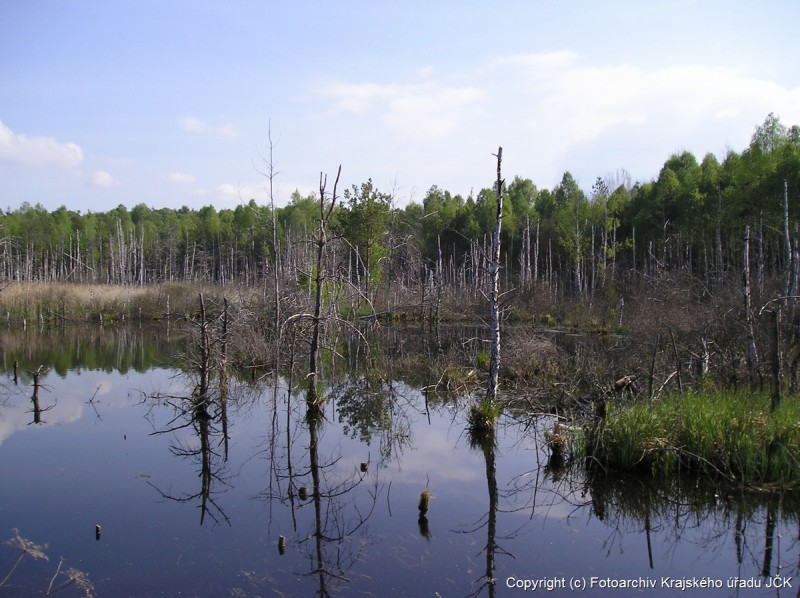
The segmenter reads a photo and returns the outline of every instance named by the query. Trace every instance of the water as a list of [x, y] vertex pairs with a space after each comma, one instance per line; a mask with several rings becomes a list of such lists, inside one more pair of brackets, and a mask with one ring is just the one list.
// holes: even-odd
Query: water
[[[285, 379], [256, 386], [232, 381], [225, 411], [213, 404], [202, 418], [190, 405], [195, 381], [170, 364], [186, 342], [147, 331], [85, 331], [90, 337], [4, 336], [0, 405], [0, 539], [12, 538], [12, 528], [38, 545], [47, 543], [48, 562], [25, 559], [0, 591], [0, 596], [42, 595], [60, 562], [87, 573], [99, 596], [305, 596], [319, 594], [417, 596], [513, 595], [526, 589], [565, 595], [584, 583], [587, 596], [654, 595], [797, 596], [799, 505], [790, 495], [753, 495], [685, 479], [654, 485], [632, 478], [588, 482], [579, 471], [550, 470], [541, 431], [553, 422], [509, 413], [500, 419], [496, 451], [470, 448], [465, 430], [468, 401], [437, 398], [399, 380], [370, 384], [358, 375], [342, 376], [328, 387], [329, 400], [318, 423], [308, 423], [302, 394], [288, 395]], [[39, 424], [34, 423], [32, 374], [40, 364], [49, 368], [41, 376]], [[0, 579], [10, 570], [19, 552], [7, 545], [0, 546]], [[420, 493], [427, 488], [432, 493], [426, 522], [419, 519]], [[721, 588], [680, 588], [686, 583], [722, 584]], [[13, 381], [13, 361], [20, 360], [18, 384]], [[60, 594], [81, 595], [73, 585]], [[487, 585], [487, 570], [496, 582]]]

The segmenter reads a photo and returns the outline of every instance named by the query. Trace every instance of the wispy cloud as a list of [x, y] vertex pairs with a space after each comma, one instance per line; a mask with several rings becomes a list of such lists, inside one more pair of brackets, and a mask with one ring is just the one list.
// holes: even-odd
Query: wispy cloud
[[[515, 135], [520, 143], [533, 139], [538, 147], [547, 148], [536, 157], [540, 165], [546, 164], [551, 177], [569, 161], [571, 168], [582, 168], [574, 156], [591, 157], [598, 163], [616, 156], [617, 166], [657, 172], [657, 165], [672, 152], [682, 148], [696, 148], [702, 151], [718, 151], [726, 143], [743, 141], [756, 124], [770, 112], [774, 112], [787, 122], [796, 122], [800, 116], [800, 88], [787, 88], [749, 73], [745, 67], [681, 64], [648, 69], [632, 64], [588, 64], [591, 59], [571, 52], [546, 53], [505, 57], [494, 61], [495, 76], [505, 81], [505, 94], [517, 100], [504, 111], [506, 122], [516, 122]], [[618, 146], [622, 134], [627, 147]], [[599, 163], [585, 167], [599, 169]], [[496, 103], [491, 112], [498, 112]]]
[[174, 172], [169, 174], [167, 178], [169, 182], [181, 184], [186, 184], [195, 182], [195, 178], [192, 174], [178, 172]]
[[239, 136], [238, 130], [232, 124], [212, 125], [201, 119], [192, 116], [188, 116], [179, 119], [179, 125], [185, 132], [192, 133], [208, 133], [217, 135], [221, 137], [230, 138], [235, 138]]
[[265, 187], [263, 183], [257, 183], [235, 184], [225, 183], [218, 185], [215, 189], [216, 195], [223, 201], [230, 203], [247, 202], [251, 199], [255, 199], [259, 203], [263, 202], [265, 198]]
[[400, 84], [350, 83], [338, 82], [323, 86], [321, 95], [333, 99], [340, 110], [363, 116], [373, 112], [382, 115], [383, 122], [396, 132], [419, 140], [442, 139], [468, 122], [469, 118], [482, 112], [482, 104], [485, 94], [478, 88], [470, 86], [455, 87], [436, 82]]
[[[269, 204], [269, 195], [268, 184], [263, 182], [248, 182], [239, 184], [225, 183], [221, 184], [214, 188], [213, 194], [219, 201], [229, 205], [235, 205], [248, 202], [252, 199], [261, 205]], [[291, 194], [297, 191], [304, 197], [318, 195], [318, 187], [306, 182], [280, 180], [275, 182], [273, 192], [276, 207], [288, 205]]]
[[93, 186], [102, 187], [107, 187], [112, 186], [116, 184], [116, 182], [111, 174], [106, 171], [101, 170], [97, 170], [92, 173], [89, 178], [90, 182]]
[[83, 151], [77, 144], [69, 142], [60, 142], [51, 137], [37, 136], [30, 137], [23, 134], [15, 133], [0, 120], [0, 161], [4, 161], [29, 166], [54, 166], [66, 168], [72, 168], [78, 165], [83, 159]]
[[[784, 90], [787, 97], [780, 98], [780, 88], [772, 83], [749, 76], [741, 69], [703, 65], [675, 65], [649, 70], [630, 64], [585, 65], [578, 54], [571, 51], [502, 57], [494, 63], [513, 94], [533, 103], [538, 109], [531, 112], [533, 118], [542, 121], [551, 121], [554, 115], [570, 118], [577, 117], [577, 127], [569, 133], [588, 134], [616, 122], [641, 121], [643, 116], [665, 111], [692, 116], [720, 105], [728, 108], [734, 104], [752, 100], [766, 93], [765, 102], [779, 101], [785, 106], [799, 90]], [[585, 126], [589, 120], [600, 123], [586, 130]], [[564, 119], [553, 124], [565, 125]], [[586, 120], [580, 119], [584, 115], [590, 116]]]
[[225, 124], [220, 126], [215, 129], [218, 134], [223, 137], [230, 138], [234, 138], [239, 137], [239, 132], [234, 126], [229, 124]]
[[679, 150], [723, 152], [730, 146], [743, 147], [757, 124], [771, 111], [787, 123], [800, 122], [800, 88], [769, 81], [745, 65], [665, 63], [651, 67], [632, 59], [614, 63], [567, 49], [527, 54], [498, 56], [456, 71], [420, 68], [406, 81], [339, 80], [315, 87], [315, 93], [339, 118], [328, 120], [339, 124], [342, 138], [338, 151], [363, 152], [366, 143], [373, 149], [358, 164], [367, 176], [384, 177], [388, 165], [406, 179], [424, 185], [435, 182], [462, 194], [481, 187], [483, 179], [475, 176], [489, 147], [505, 146], [508, 171], [532, 177], [539, 185], [554, 185], [569, 168], [582, 184], [623, 167], [636, 179], [654, 177], [669, 154]]
[[198, 133], [199, 132], [204, 132], [208, 130], [208, 125], [203, 121], [197, 118], [193, 117], [185, 117], [180, 119], [179, 120], [179, 124], [182, 129], [186, 132]]

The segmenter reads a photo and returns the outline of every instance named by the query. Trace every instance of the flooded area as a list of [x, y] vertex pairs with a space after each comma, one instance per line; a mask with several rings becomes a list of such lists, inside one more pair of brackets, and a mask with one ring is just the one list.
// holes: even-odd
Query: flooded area
[[[309, 417], [303, 396], [285, 377], [227, 381], [226, 400], [199, 408], [192, 400], [197, 382], [179, 366], [185, 342], [152, 331], [96, 329], [79, 335], [3, 334], [0, 386], [0, 531], [4, 541], [18, 529], [21, 537], [47, 547], [48, 561], [25, 558], [0, 589], [0, 596], [42, 595], [60, 563], [87, 574], [98, 596], [247, 596], [372, 595], [435, 596], [506, 595], [549, 592], [607, 596], [645, 595], [798, 596], [800, 501], [788, 493], [747, 493], [693, 479], [673, 479], [668, 485], [635, 478], [587, 479], [580, 468], [550, 468], [543, 434], [553, 420], [509, 411], [499, 418], [496, 448], [472, 448], [466, 433], [469, 398], [438, 397], [404, 380], [366, 380], [362, 373], [350, 373], [325, 382], [327, 399], [320, 415]], [[20, 551], [6, 544], [0, 546], [0, 580], [12, 569]], [[82, 595], [74, 584], [60, 594]]]

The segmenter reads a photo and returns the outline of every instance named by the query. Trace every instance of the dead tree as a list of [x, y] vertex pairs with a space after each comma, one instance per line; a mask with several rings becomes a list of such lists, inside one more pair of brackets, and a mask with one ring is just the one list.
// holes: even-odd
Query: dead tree
[[792, 246], [789, 225], [788, 187], [786, 179], [784, 182], [784, 238], [785, 262], [785, 282], [784, 295], [787, 297], [793, 294], [796, 283], [793, 284], [792, 275], [793, 271], [792, 264]]
[[755, 381], [758, 359], [755, 342], [754, 327], [754, 319], [751, 301], [750, 269], [749, 264], [750, 227], [746, 224], [744, 234], [743, 263], [742, 283], [747, 337], [746, 342], [745, 359], [747, 370], [747, 378], [750, 383]]
[[780, 404], [781, 398], [781, 390], [780, 371], [781, 367], [780, 360], [780, 331], [779, 327], [780, 319], [780, 314], [777, 306], [771, 311], [770, 336], [771, 368], [771, 378], [770, 407], [772, 412], [776, 411]]
[[327, 277], [325, 273], [326, 251], [328, 242], [327, 233], [327, 227], [337, 199], [337, 189], [341, 171], [340, 164], [337, 174], [330, 203], [326, 210], [325, 201], [325, 195], [327, 176], [320, 175], [320, 191], [319, 206], [320, 214], [318, 236], [315, 243], [317, 247], [317, 253], [316, 270], [314, 274], [315, 296], [314, 312], [312, 318], [312, 335], [310, 345], [308, 384], [308, 390], [307, 401], [311, 404], [317, 404], [319, 400], [316, 387], [319, 358], [320, 332], [322, 324], [322, 290], [323, 284]]
[[497, 159], [497, 179], [495, 184], [497, 200], [496, 219], [494, 230], [492, 236], [492, 251], [488, 269], [489, 277], [489, 303], [491, 334], [491, 349], [489, 367], [489, 374], [486, 398], [491, 401], [496, 397], [498, 386], [498, 379], [500, 360], [500, 350], [501, 346], [499, 305], [500, 297], [500, 240], [502, 221], [503, 195], [503, 186], [504, 182], [501, 175], [502, 147], [498, 148]]

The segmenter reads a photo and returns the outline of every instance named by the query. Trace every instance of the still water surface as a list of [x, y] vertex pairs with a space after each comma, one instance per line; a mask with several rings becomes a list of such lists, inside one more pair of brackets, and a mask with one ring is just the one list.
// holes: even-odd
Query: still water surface
[[[99, 596], [305, 596], [322, 594], [404, 596], [524, 595], [527, 590], [595, 596], [657, 595], [798, 596], [798, 504], [790, 495], [744, 495], [688, 480], [652, 486], [639, 480], [587, 481], [579, 471], [550, 471], [541, 431], [552, 422], [508, 414], [501, 419], [495, 452], [471, 448], [465, 433], [467, 400], [440, 400], [397, 380], [369, 386], [359, 375], [346, 376], [328, 389], [331, 396], [317, 425], [308, 424], [301, 394], [288, 392], [286, 379], [255, 384], [231, 381], [225, 410], [214, 404], [199, 421], [189, 404], [195, 381], [171, 364], [182, 347], [148, 332], [87, 331], [88, 337], [53, 338], [50, 353], [42, 338], [3, 338], [0, 392], [0, 532], [6, 540], [17, 527], [23, 537], [48, 546], [49, 563], [26, 559], [0, 591], [0, 596], [42, 595], [62, 556], [66, 565], [87, 573]], [[39, 393], [40, 423], [35, 423], [31, 370], [44, 366]], [[5, 544], [0, 549], [0, 580], [12, 567], [18, 553]], [[432, 493], [426, 522], [419, 519], [420, 493], [427, 488]], [[20, 361], [18, 382], [13, 379], [13, 361]], [[81, 595], [73, 586], [61, 595]], [[700, 583], [723, 587], [683, 587]], [[487, 572], [497, 581], [487, 585]]]

